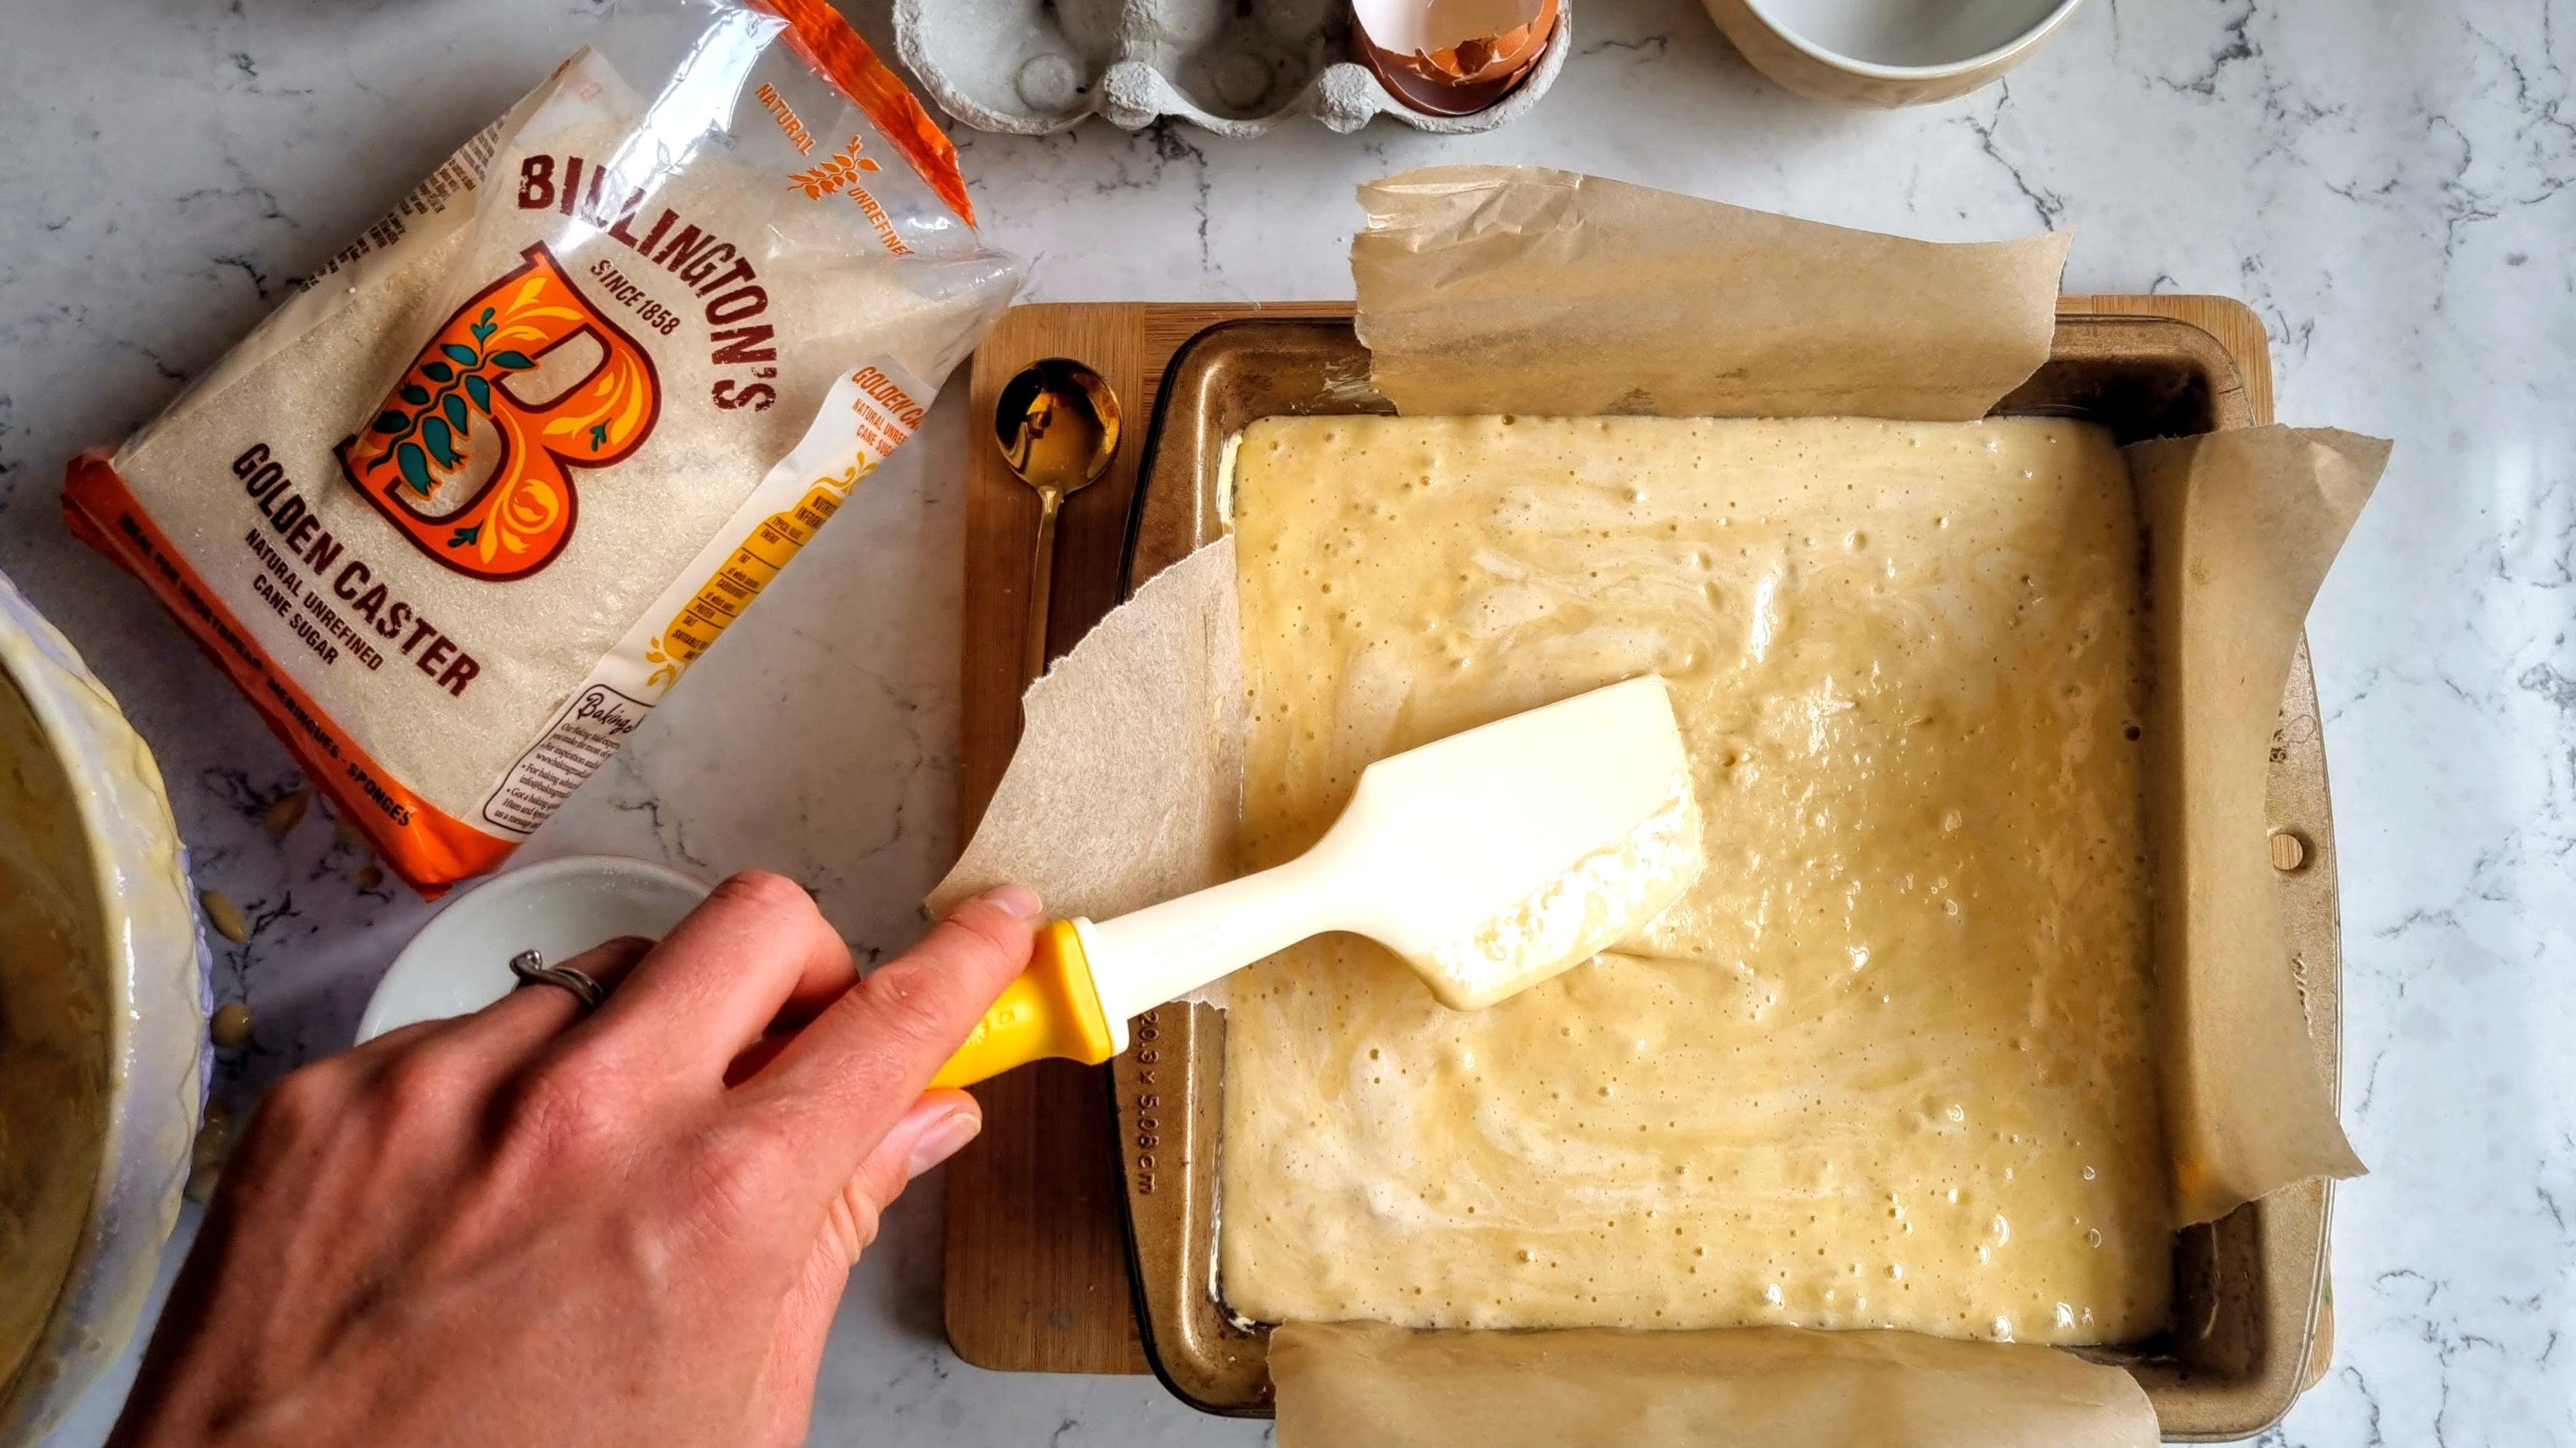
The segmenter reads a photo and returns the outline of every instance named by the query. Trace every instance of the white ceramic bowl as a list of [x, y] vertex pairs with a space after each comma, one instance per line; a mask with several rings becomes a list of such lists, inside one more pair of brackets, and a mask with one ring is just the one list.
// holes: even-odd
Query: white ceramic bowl
[[659, 938], [709, 894], [709, 886], [667, 867], [624, 857], [575, 855], [517, 868], [459, 893], [396, 957], [361, 1018], [356, 1039], [364, 1041], [406, 1024], [467, 1014], [503, 997], [516, 983], [507, 962], [523, 949], [537, 949], [548, 963], [559, 964], [603, 941], [627, 935]]
[[0, 1227], [0, 1445], [32, 1442], [60, 1417], [133, 1334], [178, 1209], [200, 1120], [206, 1069], [207, 965], [193, 891], [158, 769], [148, 749], [77, 654], [5, 578], [0, 578]]
[[2074, 12], [2082, 0], [1703, 0], [1719, 27], [1755, 67], [1785, 87], [1817, 98], [1864, 106], [1895, 107], [1952, 98], [1987, 84], [2027, 57]]

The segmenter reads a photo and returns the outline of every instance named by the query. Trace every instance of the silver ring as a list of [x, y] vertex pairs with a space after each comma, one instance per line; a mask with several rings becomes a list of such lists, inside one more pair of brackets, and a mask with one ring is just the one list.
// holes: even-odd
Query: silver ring
[[585, 1012], [596, 1009], [606, 997], [607, 989], [596, 979], [570, 966], [547, 966], [540, 951], [527, 949], [512, 957], [508, 965], [518, 982], [514, 990], [533, 985], [549, 985], [562, 988], [576, 997]]

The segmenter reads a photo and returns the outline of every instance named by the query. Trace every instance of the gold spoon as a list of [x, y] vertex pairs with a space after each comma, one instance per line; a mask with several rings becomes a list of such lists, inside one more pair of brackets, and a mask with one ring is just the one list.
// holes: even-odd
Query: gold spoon
[[995, 415], [996, 440], [1007, 467], [1040, 496], [1040, 516], [1030, 584], [1023, 677], [1034, 681], [1045, 669], [1056, 520], [1065, 497], [1097, 480], [1109, 468], [1120, 438], [1120, 405], [1107, 383], [1089, 367], [1069, 359], [1051, 358], [1030, 364], [1012, 377], [1000, 392]]

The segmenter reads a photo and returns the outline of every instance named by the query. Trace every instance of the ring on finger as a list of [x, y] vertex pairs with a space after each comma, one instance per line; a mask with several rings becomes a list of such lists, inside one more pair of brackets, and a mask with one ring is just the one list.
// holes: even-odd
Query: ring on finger
[[541, 952], [529, 948], [512, 957], [508, 966], [518, 982], [513, 990], [535, 985], [548, 985], [562, 988], [575, 996], [584, 1012], [596, 1009], [606, 997], [607, 989], [601, 982], [581, 970], [568, 966], [546, 964]]

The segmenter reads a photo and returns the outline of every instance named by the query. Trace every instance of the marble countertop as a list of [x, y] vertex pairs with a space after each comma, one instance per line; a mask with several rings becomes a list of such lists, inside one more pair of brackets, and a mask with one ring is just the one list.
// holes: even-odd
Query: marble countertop
[[[2294, 6], [2271, 0], [2093, 0], [2029, 68], [1966, 99], [1898, 114], [1847, 112], [1790, 97], [1748, 71], [1689, 0], [1582, 0], [1566, 70], [1530, 118], [1487, 136], [1437, 140], [1383, 121], [1347, 138], [1302, 123], [1249, 143], [1180, 128], [957, 139], [991, 238], [1033, 259], [1032, 300], [1344, 297], [1355, 181], [1433, 160], [1565, 165], [1817, 219], [1950, 240], [2075, 227], [2068, 291], [2215, 291], [2251, 302], [2271, 331], [2282, 419], [2393, 435], [2397, 454], [2311, 618], [2343, 866], [2348, 1127], [2374, 1172], [2339, 1195], [2334, 1252], [2339, 1338], [2334, 1369], [2266, 1442], [2501, 1444], [2576, 1439], [2576, 1064], [2576, 490], [2576, 2]], [[606, 8], [583, 0], [438, 0], [317, 6], [294, 0], [13, 0], [0, 47], [0, 566], [59, 624], [118, 695], [158, 754], [201, 881], [241, 905], [252, 937], [218, 945], [215, 993], [254, 1008], [255, 1041], [219, 1061], [216, 1094], [238, 1110], [290, 1066], [345, 1043], [373, 982], [429, 909], [399, 886], [369, 887], [319, 811], [280, 837], [260, 817], [300, 780], [282, 751], [138, 586], [66, 536], [54, 503], [64, 458], [140, 423], [411, 182], [579, 43]], [[608, 850], [713, 873], [760, 864], [804, 881], [864, 956], [900, 949], [923, 927], [914, 904], [951, 855], [963, 402], [953, 385], [930, 423], [525, 855]], [[1263, 1426], [1198, 1417], [1149, 1380], [992, 1375], [961, 1365], [939, 1341], [936, 1179], [906, 1197], [858, 1273], [826, 1361], [815, 1443], [1252, 1443]], [[94, 1444], [113, 1412], [112, 1381], [57, 1438]], [[852, 0], [862, 27], [884, 40], [883, 0]]]

